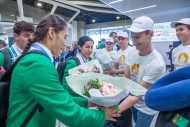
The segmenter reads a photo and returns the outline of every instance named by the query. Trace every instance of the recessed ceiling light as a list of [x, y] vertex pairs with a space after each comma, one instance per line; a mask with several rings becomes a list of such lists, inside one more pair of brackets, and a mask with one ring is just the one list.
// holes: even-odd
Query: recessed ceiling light
[[150, 6], [142, 8], [131, 10], [123, 12], [124, 13], [135, 11], [145, 9], [149, 8], [156, 7], [156, 5], [152, 5], [154, 6]]
[[124, 0], [117, 0], [112, 2], [108, 3], [111, 4], [122, 1]]
[[8, 28], [3, 28], [6, 29], [10, 29], [14, 27], [6, 27]]
[[40, 3], [37, 4], [38, 6], [42, 6], [42, 4]]
[[92, 22], [93, 22], [97, 21], [93, 19]]
[[13, 16], [15, 15], [10, 15]]
[[119, 15], [118, 17], [117, 15], [117, 19], [120, 19]]

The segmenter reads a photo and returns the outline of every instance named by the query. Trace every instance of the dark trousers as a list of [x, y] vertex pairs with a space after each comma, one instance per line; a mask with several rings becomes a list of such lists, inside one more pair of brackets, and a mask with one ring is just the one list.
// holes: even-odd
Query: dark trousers
[[[130, 108], [128, 109], [123, 112], [122, 112], [120, 117], [115, 118], [117, 121], [118, 122], [106, 121], [103, 127], [132, 127], [132, 113]], [[122, 101], [126, 100], [124, 99], [119, 103], [122, 103]]]
[[117, 121], [118, 122], [106, 121], [103, 127], [132, 127], [132, 115], [130, 107], [129, 109], [128, 109], [121, 113], [121, 117], [115, 118]]
[[171, 66], [171, 71], [174, 71], [174, 63], [173, 65], [172, 60], [170, 60]]

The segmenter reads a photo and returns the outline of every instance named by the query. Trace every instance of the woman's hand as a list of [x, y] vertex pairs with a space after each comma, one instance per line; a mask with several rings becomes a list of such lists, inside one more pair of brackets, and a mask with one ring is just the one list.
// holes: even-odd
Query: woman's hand
[[94, 103], [88, 100], [88, 106], [86, 107], [97, 107], [97, 104]]
[[101, 106], [97, 107], [101, 110], [104, 110], [106, 115], [106, 120], [110, 120], [114, 122], [118, 121], [117, 120], [111, 117], [119, 117], [122, 115], [118, 113], [119, 111], [119, 109], [115, 109], [116, 106], [114, 106], [107, 108]]

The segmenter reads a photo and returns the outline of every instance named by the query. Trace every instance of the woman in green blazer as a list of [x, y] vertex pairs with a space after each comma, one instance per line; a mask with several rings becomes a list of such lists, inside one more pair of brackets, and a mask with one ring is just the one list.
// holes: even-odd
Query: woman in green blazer
[[[93, 41], [90, 37], [86, 36], [84, 36], [80, 38], [78, 42], [78, 48], [79, 50], [76, 56], [79, 60], [81, 64], [83, 64], [90, 61], [89, 58], [91, 56], [93, 49]], [[67, 61], [66, 65], [66, 69], [64, 71], [63, 79], [62, 83], [63, 87], [67, 90], [70, 95], [74, 97], [81, 97], [81, 96], [74, 92], [68, 85], [65, 77], [69, 76], [68, 70], [73, 69], [71, 68], [77, 67], [77, 64], [75, 60], [73, 59], [71, 59]]]
[[70, 96], [66, 90], [61, 86], [57, 72], [55, 67], [53, 63], [53, 55], [57, 56], [59, 55], [64, 44], [67, 36], [67, 28], [65, 20], [58, 16], [54, 15], [50, 15], [46, 17], [39, 23], [33, 36], [33, 38], [30, 38], [28, 43], [24, 51], [25, 53], [29, 50], [39, 50], [47, 55], [45, 56], [38, 54], [29, 54], [23, 57], [19, 62], [13, 71], [10, 88], [9, 106], [6, 123], [6, 127], [19, 127], [24, 121], [30, 113], [35, 106], [39, 103], [43, 108], [42, 112], [37, 111], [29, 122], [27, 127], [55, 127], [56, 118], [57, 119], [64, 124], [70, 127], [103, 127], [105, 120], [115, 120], [111, 117], [119, 116], [114, 109], [114, 107], [109, 108], [105, 108], [101, 107], [101, 110], [93, 110], [85, 109], [89, 106], [91, 106], [86, 99], [75, 97]]

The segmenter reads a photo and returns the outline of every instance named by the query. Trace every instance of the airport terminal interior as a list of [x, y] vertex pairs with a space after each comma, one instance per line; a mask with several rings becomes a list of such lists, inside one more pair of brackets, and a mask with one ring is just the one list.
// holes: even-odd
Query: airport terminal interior
[[190, 127], [190, 73], [190, 0], [0, 0], [0, 127]]

